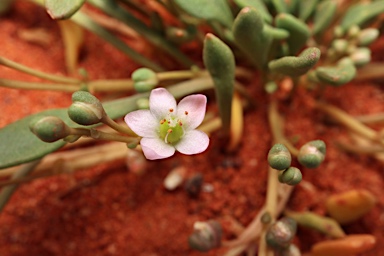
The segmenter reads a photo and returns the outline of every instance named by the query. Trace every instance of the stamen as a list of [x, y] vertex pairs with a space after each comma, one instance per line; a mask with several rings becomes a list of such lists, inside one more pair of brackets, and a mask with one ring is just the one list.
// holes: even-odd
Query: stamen
[[185, 111], [185, 115], [188, 115], [188, 111]]
[[180, 121], [178, 121], [179, 126], [182, 126], [182, 122]]
[[174, 111], [172, 107], [170, 110], [169, 108], [169, 112], [173, 112]]
[[167, 120], [164, 119], [160, 121], [160, 124], [162, 124]]

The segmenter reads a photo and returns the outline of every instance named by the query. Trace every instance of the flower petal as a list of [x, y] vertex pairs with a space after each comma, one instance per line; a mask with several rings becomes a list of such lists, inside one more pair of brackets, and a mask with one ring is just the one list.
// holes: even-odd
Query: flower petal
[[124, 119], [127, 124], [132, 130], [134, 132], [138, 135], [142, 137], [157, 137], [156, 130], [159, 125], [159, 123], [154, 117], [149, 110], [136, 110], [138, 111], [134, 111], [127, 114]]
[[143, 152], [146, 158], [150, 160], [153, 160], [166, 158], [171, 156], [175, 153], [175, 149], [174, 147], [170, 145], [165, 143], [164, 141], [159, 138], [142, 138], [140, 142]]
[[162, 88], [158, 88], [153, 90], [152, 89], [149, 100], [150, 104], [150, 110], [157, 120], [160, 120], [164, 118], [170, 113], [170, 109], [172, 109], [176, 112], [176, 101], [172, 94], [169, 93], [166, 89]]
[[180, 101], [177, 107], [177, 117], [183, 120], [183, 125], [185, 125], [185, 129], [190, 130], [192, 130], [199, 126], [203, 120], [205, 115], [207, 99], [205, 95], [199, 94], [195, 95], [191, 95], [184, 98]]
[[202, 152], [206, 150], [209, 144], [209, 137], [204, 132], [197, 130], [191, 130], [193, 131], [188, 131], [182, 138], [175, 146], [176, 150], [180, 152], [181, 153], [188, 155], [197, 154]]

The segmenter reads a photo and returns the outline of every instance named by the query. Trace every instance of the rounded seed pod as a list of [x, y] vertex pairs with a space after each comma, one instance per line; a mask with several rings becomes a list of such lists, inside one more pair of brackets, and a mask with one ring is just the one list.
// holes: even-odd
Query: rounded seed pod
[[291, 164], [291, 155], [288, 149], [282, 144], [278, 143], [278, 144], [273, 145], [268, 154], [268, 162], [270, 166], [274, 169], [280, 170], [284, 170], [288, 168]]
[[134, 82], [134, 87], [137, 92], [147, 92], [151, 90], [157, 86], [159, 82], [156, 73], [150, 69], [146, 68], [139, 68], [133, 72], [131, 77]]
[[70, 135], [70, 129], [60, 118], [53, 116], [48, 116], [44, 117], [41, 117], [34, 120], [30, 123], [30, 129], [37, 137], [43, 141], [48, 142], [54, 142], [60, 139], [62, 139], [69, 135]]
[[73, 94], [72, 97], [73, 104], [69, 107], [68, 112], [69, 117], [75, 122], [82, 125], [91, 125], [96, 124], [101, 122], [102, 118], [106, 115], [103, 107], [100, 101], [94, 96], [88, 92], [84, 91], [78, 91]]
[[298, 156], [298, 161], [304, 166], [308, 168], [315, 168], [319, 166], [324, 160], [326, 151], [326, 146], [323, 140], [315, 140], [307, 143], [303, 145], [300, 149]]
[[302, 176], [301, 172], [298, 168], [294, 167], [289, 167], [289, 168], [282, 172], [280, 172], [278, 178], [281, 183], [284, 183], [290, 185], [296, 185], [301, 182], [302, 178]]
[[278, 221], [269, 226], [269, 227], [266, 233], [266, 241], [268, 245], [269, 246], [275, 249], [280, 250], [288, 249], [296, 233], [297, 228], [297, 224], [296, 221], [288, 217], [284, 217]]
[[222, 235], [222, 228], [220, 223], [214, 220], [210, 220], [206, 222], [195, 222], [194, 227], [194, 231], [189, 238], [189, 243], [190, 247], [196, 250], [204, 252], [208, 251], [212, 249], [220, 247], [221, 243]]

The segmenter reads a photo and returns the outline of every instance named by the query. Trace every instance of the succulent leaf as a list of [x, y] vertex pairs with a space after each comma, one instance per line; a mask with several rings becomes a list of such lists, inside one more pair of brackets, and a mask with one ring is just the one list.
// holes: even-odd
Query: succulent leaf
[[334, 219], [326, 217], [321, 216], [317, 214], [310, 212], [301, 212], [285, 211], [285, 215], [295, 220], [297, 224], [302, 226], [314, 229], [333, 238], [340, 238], [345, 236], [344, 232], [340, 226]]
[[345, 31], [347, 30], [354, 25], [361, 26], [362, 26], [369, 21], [374, 18], [378, 15], [384, 12], [384, 1], [375, 1], [371, 2], [366, 2], [358, 3], [353, 5], [349, 8], [341, 21], [340, 25], [343, 30]]
[[280, 28], [285, 29], [290, 32], [290, 36], [287, 40], [289, 46], [289, 50], [291, 55], [295, 55], [306, 43], [306, 42], [310, 36], [310, 31], [307, 25], [303, 22], [294, 16], [290, 14], [286, 13], [282, 13], [278, 15], [275, 17], [276, 27]]
[[317, 5], [316, 12], [315, 10], [314, 23], [313, 29], [312, 31], [313, 35], [320, 35], [328, 28], [332, 21], [336, 13], [337, 8], [337, 4], [335, 1], [331, 0], [326, 0]]
[[299, 6], [299, 14], [298, 16], [300, 20], [305, 21], [309, 18], [314, 11], [319, 1], [320, 0], [306, 0], [304, 1], [300, 1]]
[[234, 56], [231, 50], [227, 45], [214, 35], [209, 33], [206, 36], [204, 41], [203, 58], [204, 63], [214, 82], [217, 101], [218, 103], [224, 134], [229, 134], [231, 115], [231, 110], [235, 77], [235, 61]]
[[320, 67], [315, 70], [317, 79], [322, 82], [333, 86], [339, 86], [345, 84], [349, 82], [355, 77], [356, 73], [356, 69], [354, 64], [351, 58], [346, 57], [340, 60], [339, 60], [336, 66], [328, 67]]
[[232, 27], [233, 20], [233, 16], [229, 6], [226, 0], [196, 0], [192, 1], [188, 0], [175, 0], [175, 3], [182, 9], [190, 15], [207, 21], [216, 21], [228, 28]]
[[242, 9], [246, 7], [252, 7], [256, 9], [261, 15], [262, 16], [264, 21], [267, 23], [271, 24], [273, 19], [272, 15], [269, 12], [266, 6], [262, 0], [234, 0], [235, 3]]
[[290, 56], [283, 57], [279, 59], [270, 61], [268, 64], [269, 69], [273, 72], [278, 73], [289, 76], [294, 76], [292, 77], [300, 76], [306, 73], [317, 63], [320, 58], [321, 53], [319, 49], [315, 47], [311, 47], [304, 50], [298, 57]]
[[251, 7], [244, 7], [239, 13], [236, 18], [232, 29], [234, 37], [235, 42], [240, 49], [244, 52], [246, 56], [249, 56], [255, 66], [256, 65], [259, 69], [263, 69], [265, 67], [270, 47], [272, 42], [272, 38], [271, 34], [264, 31], [264, 25], [261, 13], [255, 9]]
[[74, 14], [81, 8], [85, 1], [86, 0], [73, 0], [69, 1], [55, 0], [45, 0], [45, 7], [48, 13], [52, 19], [67, 19], [71, 17]]

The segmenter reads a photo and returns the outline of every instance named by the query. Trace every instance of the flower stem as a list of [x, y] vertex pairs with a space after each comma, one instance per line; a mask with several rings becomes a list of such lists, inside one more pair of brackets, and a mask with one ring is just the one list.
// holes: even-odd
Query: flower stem
[[39, 71], [36, 70], [23, 65], [10, 60], [4, 57], [0, 57], [0, 65], [6, 66], [6, 67], [14, 69], [27, 74], [44, 79], [60, 83], [65, 83], [76, 84], [81, 82], [79, 79], [56, 75], [51, 74]]
[[369, 140], [380, 143], [382, 145], [384, 145], [384, 139], [382, 138], [381, 137], [379, 133], [372, 129], [366, 126], [345, 112], [338, 108], [325, 103], [319, 102], [314, 106], [318, 109], [322, 111], [327, 114], [346, 127], [350, 130], [360, 135]]
[[122, 126], [117, 123], [113, 120], [107, 115], [106, 115], [102, 118], [101, 122], [107, 125], [113, 129], [121, 133], [126, 134], [130, 136], [134, 136], [137, 137], [137, 136], [132, 130], [127, 127], [129, 126]]
[[47, 90], [56, 91], [73, 92], [78, 91], [81, 87], [77, 85], [67, 84], [52, 84], [44, 83], [32, 82], [14, 81], [16, 80], [2, 79], [0, 77], [0, 86], [12, 88], [17, 89], [38, 90]]
[[133, 138], [117, 134], [113, 134], [102, 132], [98, 130], [93, 129], [75, 128], [70, 128], [70, 131], [71, 135], [78, 135], [90, 137], [94, 139], [101, 140], [115, 141], [122, 142], [129, 144], [135, 142], [137, 142], [138, 138], [138, 137]]

